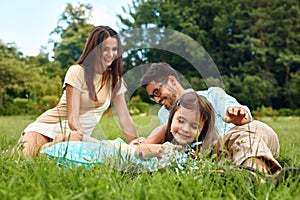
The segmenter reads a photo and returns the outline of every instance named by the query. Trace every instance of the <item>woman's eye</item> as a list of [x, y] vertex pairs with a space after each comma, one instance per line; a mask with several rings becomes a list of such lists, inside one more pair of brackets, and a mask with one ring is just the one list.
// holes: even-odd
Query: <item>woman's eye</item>
[[118, 51], [118, 48], [116, 47], [112, 49], [114, 50], [112, 51]]
[[178, 119], [178, 122], [182, 124], [183, 122], [184, 124], [184, 120], [180, 119]]

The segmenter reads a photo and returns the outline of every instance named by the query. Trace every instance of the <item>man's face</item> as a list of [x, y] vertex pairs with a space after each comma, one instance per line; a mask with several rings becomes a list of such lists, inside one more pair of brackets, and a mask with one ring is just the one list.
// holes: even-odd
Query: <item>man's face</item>
[[168, 80], [161, 83], [158, 83], [154, 81], [150, 82], [146, 87], [147, 92], [151, 99], [152, 99], [157, 103], [161, 105], [166, 107], [166, 109], [170, 110], [174, 104], [175, 104], [177, 99], [176, 95], [177, 93], [176, 88], [171, 85]]

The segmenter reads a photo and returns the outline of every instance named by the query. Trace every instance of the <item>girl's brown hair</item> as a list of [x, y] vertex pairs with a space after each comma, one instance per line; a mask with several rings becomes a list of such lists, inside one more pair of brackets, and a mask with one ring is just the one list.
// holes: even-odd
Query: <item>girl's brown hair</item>
[[[113, 97], [119, 89], [121, 84], [122, 68], [122, 55], [121, 42], [117, 32], [108, 26], [98, 26], [93, 28], [89, 36], [84, 49], [81, 55], [76, 63], [84, 67], [85, 73], [85, 78], [89, 92], [89, 95], [92, 100], [97, 101], [97, 97], [93, 81], [96, 67], [101, 66], [103, 70], [102, 75], [102, 79], [101, 86], [99, 90], [112, 79]], [[108, 37], [112, 37], [117, 39], [118, 43], [118, 53], [117, 58], [113, 62], [107, 69], [103, 69], [103, 66], [101, 62], [102, 50], [102, 44], [104, 40], [108, 38]]]
[[171, 126], [174, 115], [176, 112], [181, 106], [187, 109], [194, 110], [198, 111], [200, 114], [200, 118], [198, 119], [204, 122], [203, 127], [200, 134], [198, 138], [195, 138], [195, 142], [202, 142], [202, 149], [205, 150], [213, 146], [217, 138], [217, 135], [215, 129], [215, 116], [213, 107], [211, 103], [204, 97], [199, 95], [195, 92], [188, 92], [184, 94], [178, 99], [178, 100], [176, 104], [173, 108], [170, 113], [168, 122], [167, 126], [167, 130], [166, 137], [164, 142], [168, 141], [171, 142], [175, 139], [174, 138], [171, 132]]

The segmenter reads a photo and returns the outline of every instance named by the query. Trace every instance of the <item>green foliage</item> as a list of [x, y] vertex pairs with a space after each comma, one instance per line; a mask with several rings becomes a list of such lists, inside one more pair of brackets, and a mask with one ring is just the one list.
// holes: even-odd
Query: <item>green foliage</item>
[[16, 97], [18, 98], [13, 99], [14, 106], [16, 107], [16, 113], [14, 114], [26, 114], [27, 112], [27, 105], [28, 99], [24, 98], [20, 98]]
[[190, 84], [191, 82], [191, 87], [196, 91], [206, 89], [206, 85], [203, 79], [202, 79], [198, 77], [191, 77]]
[[300, 109], [296, 109], [284, 108], [279, 108], [281, 109], [277, 110], [277, 112], [276, 112], [278, 116], [292, 116], [290, 117], [300, 116]]
[[252, 76], [248, 75], [244, 77], [243, 83], [242, 92], [246, 97], [247, 95], [251, 107], [254, 108], [258, 107], [263, 101], [263, 105], [270, 106], [271, 106], [271, 97], [277, 96], [276, 95], [276, 91], [274, 88], [274, 84], [272, 84], [271, 79], [267, 80], [255, 75]]
[[[190, 59], [196, 58], [201, 61], [193, 65], [203, 66], [206, 72], [210, 69], [201, 59], [206, 56], [210, 56], [217, 66], [222, 76], [226, 91], [235, 97], [242, 103], [253, 109], [258, 109], [263, 106], [275, 109], [286, 108], [297, 110], [300, 106], [300, 77], [299, 73], [300, 65], [300, 48], [299, 44], [300, 32], [300, 2], [295, 0], [276, 0], [269, 2], [255, 0], [237, 1], [199, 0], [184, 1], [170, 0], [151, 0], [147, 1], [133, 0], [133, 5], [123, 9], [130, 17], [118, 15], [121, 21], [121, 27], [120, 32], [133, 30], [137, 28], [158, 28], [174, 30], [183, 35], [177, 34], [166, 37], [148, 31], [145, 37], [129, 37], [123, 43], [124, 49], [142, 43], [146, 46], [150, 43], [160, 44], [160, 42], [172, 49], [180, 49], [181, 53], [189, 53]], [[67, 5], [51, 35], [58, 36], [59, 40], [49, 39], [54, 45], [54, 61], [49, 61], [49, 53], [41, 52], [36, 56], [24, 57], [14, 43], [5, 44], [0, 40], [0, 115], [9, 115], [23, 112], [18, 107], [13, 105], [13, 98], [28, 98], [28, 106], [36, 108], [26, 112], [38, 112], [41, 99], [45, 96], [60, 96], [62, 91], [62, 83], [67, 67], [75, 62], [83, 49], [87, 37], [93, 25], [89, 24], [92, 9], [91, 5], [78, 3], [77, 5], [71, 4]], [[156, 48], [129, 49], [123, 59], [125, 72], [142, 64], [163, 61], [169, 62], [189, 83], [183, 83], [185, 87], [192, 87], [197, 90], [205, 89], [207, 83], [215, 85], [221, 84], [213, 80], [203, 79], [191, 63], [173, 52], [168, 52], [158, 47]], [[195, 44], [182, 42], [182, 35], [188, 37], [205, 48], [209, 55], [203, 55], [203, 52], [192, 51]], [[151, 103], [144, 89], [138, 89], [133, 93], [140, 96], [143, 102]], [[132, 76], [130, 82], [136, 82], [136, 77]], [[137, 105], [134, 112], [140, 112]]]
[[59, 98], [57, 96], [47, 95], [48, 96], [43, 96], [40, 101], [40, 104], [39, 104], [42, 111], [44, 111], [54, 107], [59, 101]]
[[300, 83], [300, 71], [295, 72], [297, 73], [292, 73], [291, 76], [291, 78], [287, 86], [286, 90], [289, 101], [291, 108], [299, 108], [300, 106], [300, 100], [299, 102], [300, 96], [300, 91], [299, 87]]
[[291, 116], [296, 114], [293, 112], [294, 111], [288, 108], [282, 108], [278, 110], [277, 113], [279, 116]]
[[258, 116], [260, 120], [263, 117], [275, 117], [277, 115], [277, 111], [272, 108], [273, 107], [267, 107], [263, 106], [258, 109], [253, 111], [252, 112], [252, 113], [254, 117]]
[[69, 2], [66, 7], [59, 20], [58, 25], [52, 33], [58, 35], [61, 39], [58, 41], [52, 41], [54, 44], [54, 59], [59, 62], [62, 68], [67, 68], [71, 65], [75, 64], [81, 54], [84, 47], [87, 39], [90, 32], [93, 27], [94, 26], [86, 22], [91, 18], [91, 14], [92, 6], [89, 4], [80, 4], [80, 3], [76, 6], [74, 6]]
[[[147, 1], [135, 0], [132, 6], [128, 6], [128, 10], [124, 9], [125, 13], [130, 14], [130, 20], [118, 15], [123, 25], [121, 30], [125, 31], [137, 28], [158, 28], [175, 30], [187, 35], [203, 46], [209, 53], [223, 76], [234, 80], [223, 79], [228, 92], [249, 105], [253, 109], [263, 106], [272, 106], [276, 109], [287, 106], [293, 108], [299, 107], [298, 94], [299, 84], [295, 75], [300, 68], [299, 57], [300, 53], [299, 40], [300, 17], [299, 1], [293, 0], [277, 0], [268, 2], [257, 0], [235, 1], [207, 1], [203, 0], [197, 1], [178, 1], [174, 0], [164, 1], [151, 0]], [[125, 60], [125, 68], [153, 62], [162, 61], [168, 62], [184, 75], [191, 82], [193, 87], [202, 88], [200, 81], [194, 78], [200, 75], [191, 65], [173, 54], [155, 49], [140, 49], [136, 51], [131, 51]], [[181, 47], [182, 51], [188, 51], [189, 46], [182, 45], [179, 38], [168, 38], [170, 44], [176, 48]], [[166, 42], [158, 37], [157, 42]]]
[[141, 97], [139, 96], [135, 96], [134, 98], [133, 96], [128, 104], [129, 113], [132, 115], [136, 115], [145, 113], [149, 113], [150, 108], [149, 104], [141, 101]]

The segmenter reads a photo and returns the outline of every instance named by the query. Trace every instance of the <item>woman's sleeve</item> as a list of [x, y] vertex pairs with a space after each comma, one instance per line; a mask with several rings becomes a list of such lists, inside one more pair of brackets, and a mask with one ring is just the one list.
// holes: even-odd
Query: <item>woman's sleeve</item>
[[72, 86], [77, 89], [81, 91], [84, 84], [84, 69], [79, 65], [72, 65], [68, 70], [65, 76], [65, 79], [63, 84], [63, 88], [64, 90], [67, 84]]
[[116, 94], [116, 95], [123, 94], [127, 91], [127, 89], [125, 85], [125, 83], [122, 77], [121, 82], [121, 84], [119, 89], [117, 93]]

